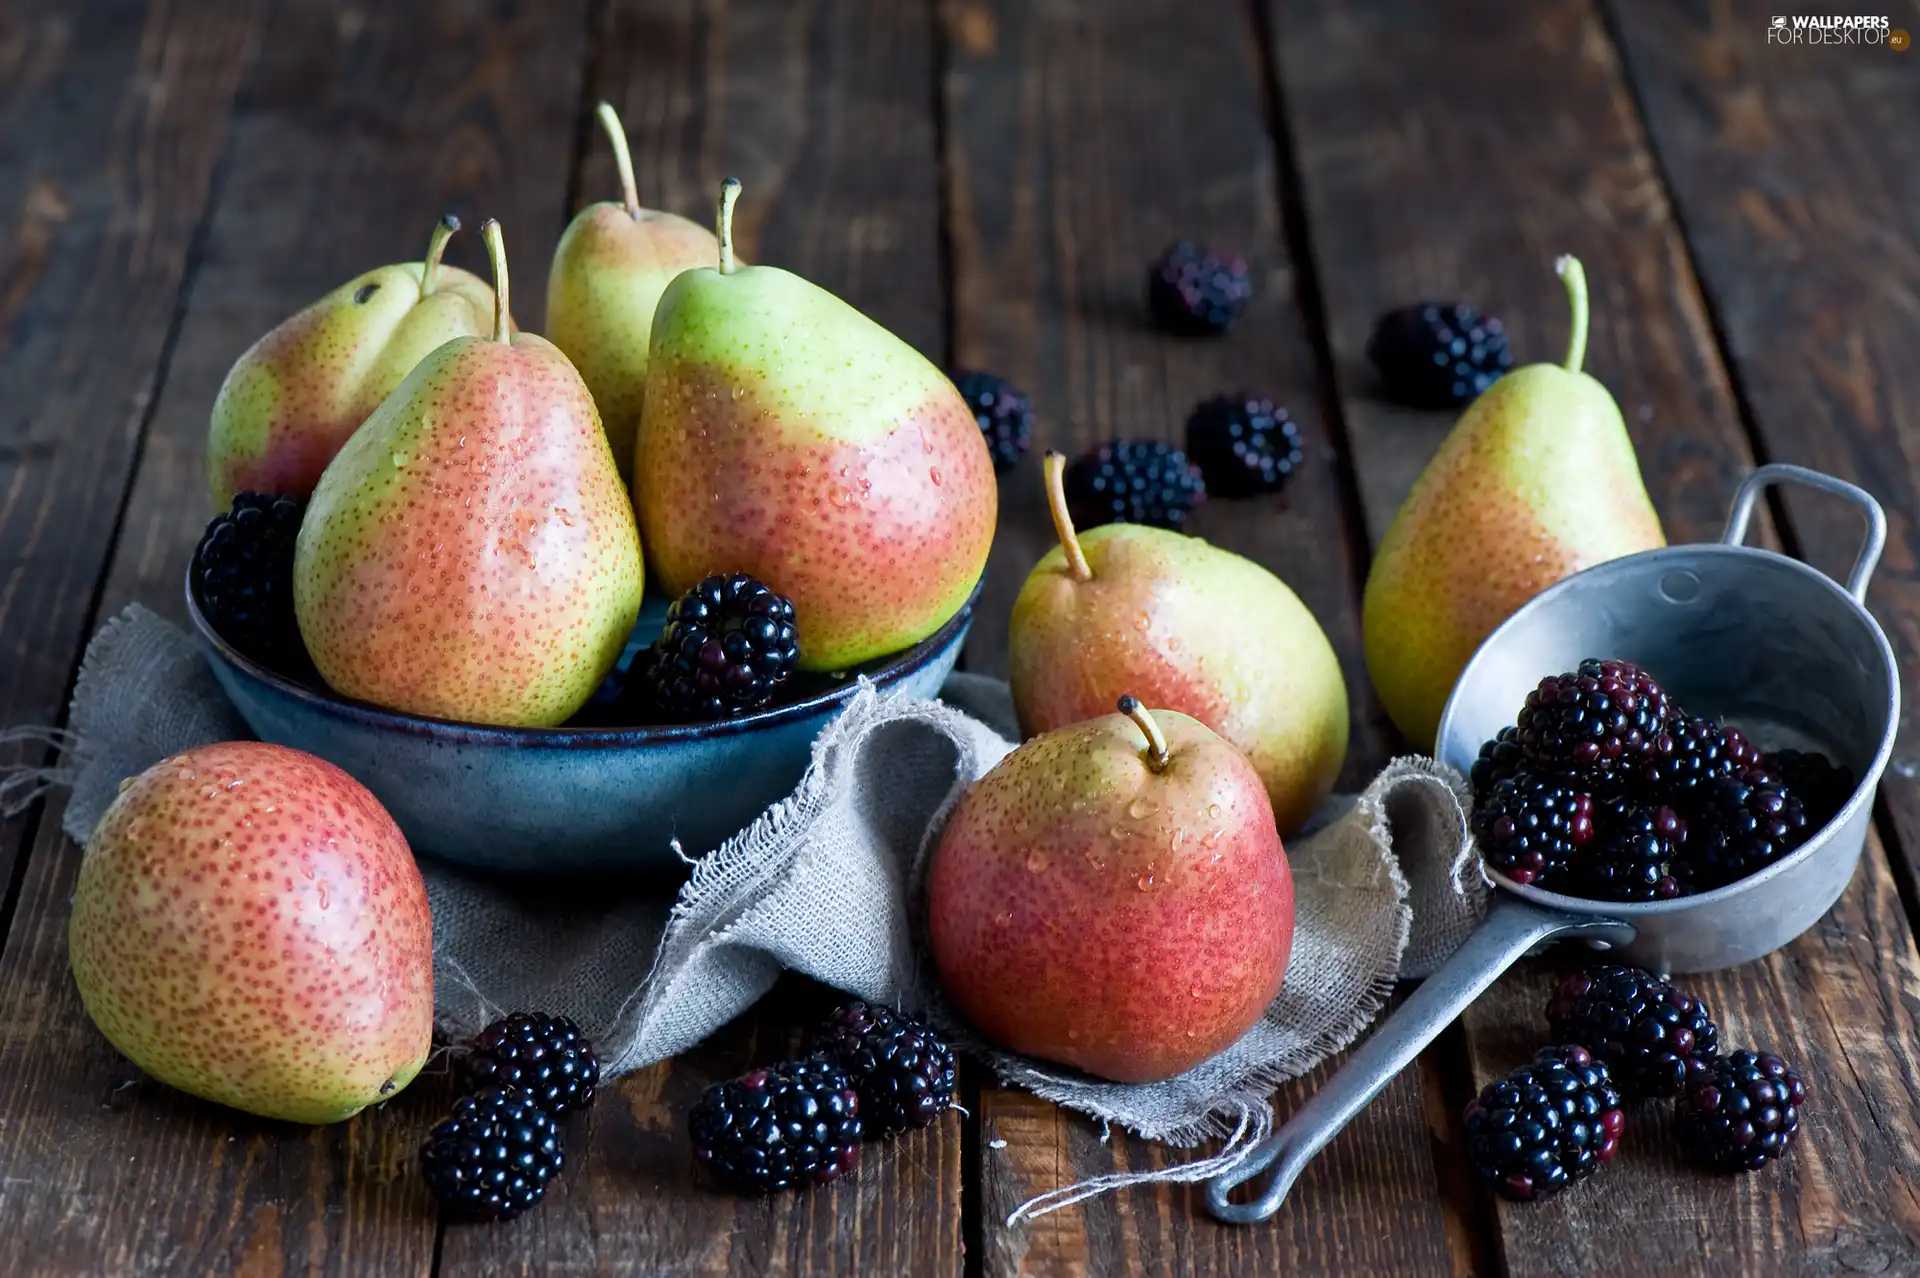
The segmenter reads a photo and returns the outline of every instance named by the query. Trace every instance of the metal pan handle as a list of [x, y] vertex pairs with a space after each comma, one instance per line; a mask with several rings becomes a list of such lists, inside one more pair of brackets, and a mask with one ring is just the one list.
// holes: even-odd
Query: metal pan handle
[[1725, 544], [1737, 545], [1743, 542], [1756, 500], [1765, 488], [1777, 483], [1792, 482], [1842, 496], [1861, 508], [1866, 518], [1866, 537], [1847, 579], [1846, 588], [1856, 602], [1865, 605], [1868, 584], [1884, 549], [1887, 533], [1886, 517], [1881, 506], [1871, 494], [1854, 484], [1805, 467], [1776, 463], [1759, 467], [1748, 476], [1737, 491], [1722, 539]]
[[[1549, 909], [1501, 893], [1481, 927], [1369, 1036], [1279, 1130], [1249, 1152], [1246, 1158], [1207, 1184], [1207, 1202], [1212, 1215], [1226, 1223], [1253, 1223], [1273, 1215], [1308, 1162], [1372, 1100], [1407, 1064], [1512, 964], [1543, 941], [1578, 935], [1625, 945], [1634, 935], [1632, 927], [1616, 920]], [[1257, 1198], [1245, 1203], [1229, 1202], [1229, 1192], [1271, 1166], [1277, 1169]]]

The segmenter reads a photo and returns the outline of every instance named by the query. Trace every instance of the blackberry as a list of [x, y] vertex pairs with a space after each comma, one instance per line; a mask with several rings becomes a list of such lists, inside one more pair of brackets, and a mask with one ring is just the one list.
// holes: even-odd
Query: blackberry
[[1470, 826], [1485, 860], [1515, 882], [1553, 888], [1564, 879], [1576, 849], [1585, 846], [1594, 835], [1592, 798], [1561, 783], [1523, 770], [1496, 783], [1484, 802], [1476, 802]]
[[229, 512], [216, 516], [208, 525], [193, 558], [191, 578], [200, 610], [214, 630], [244, 655], [269, 667], [291, 672], [304, 668], [308, 661], [295, 618], [292, 594], [292, 570], [295, 542], [305, 505], [294, 498], [248, 491], [234, 496]]
[[1429, 302], [1390, 311], [1380, 317], [1366, 348], [1367, 356], [1381, 375], [1391, 397], [1415, 408], [1459, 407], [1470, 402], [1512, 367], [1512, 357], [1502, 322], [1462, 303]]
[[1855, 778], [1850, 769], [1839, 766], [1822, 754], [1785, 749], [1766, 755], [1763, 769], [1766, 773], [1777, 778], [1788, 791], [1800, 799], [1806, 813], [1809, 829], [1816, 830], [1826, 825], [1846, 804], [1855, 789]]
[[1764, 770], [1766, 761], [1764, 754], [1737, 728], [1726, 726], [1721, 729], [1723, 753], [1731, 760], [1736, 773]]
[[1704, 717], [1683, 716], [1669, 727], [1670, 748], [1650, 751], [1637, 769], [1635, 781], [1638, 792], [1649, 799], [1684, 803], [1687, 796], [1704, 783], [1737, 774], [1741, 768], [1727, 748], [1726, 740], [1718, 724]]
[[563, 1016], [517, 1013], [489, 1024], [472, 1042], [472, 1051], [463, 1064], [468, 1090], [498, 1088], [522, 1091], [549, 1114], [557, 1115], [589, 1106], [601, 1073], [591, 1044], [571, 1020]]
[[1673, 867], [1684, 885], [1695, 892], [1722, 887], [1759, 871], [1799, 847], [1813, 831], [1800, 800], [1771, 777], [1749, 775], [1718, 779], [1698, 789], [1687, 813], [1687, 836], [1684, 849]]
[[1076, 525], [1083, 528], [1114, 522], [1129, 522], [1179, 530], [1194, 507], [1205, 499], [1205, 486], [1199, 470], [1177, 447], [1161, 441], [1115, 441], [1083, 455], [1066, 467], [1064, 487], [1070, 513]]
[[541, 1200], [549, 1180], [564, 1168], [564, 1147], [554, 1120], [525, 1094], [499, 1088], [457, 1100], [449, 1117], [434, 1127], [420, 1149], [421, 1170], [432, 1193], [449, 1212], [463, 1219], [499, 1221], [514, 1217]]
[[1689, 1065], [1688, 1080], [1676, 1106], [1674, 1131], [1681, 1149], [1691, 1161], [1712, 1171], [1751, 1172], [1784, 1155], [1798, 1131], [1799, 1112], [1808, 1097], [1804, 1082], [1777, 1055], [1740, 1050], [1723, 1057], [1695, 1058]]
[[954, 1104], [956, 1067], [953, 1050], [926, 1025], [897, 1011], [856, 1001], [833, 1011], [813, 1033], [810, 1048], [845, 1069], [859, 1097], [862, 1125], [868, 1137], [929, 1125]]
[[649, 655], [644, 677], [654, 703], [667, 715], [689, 720], [721, 719], [766, 705], [795, 669], [799, 650], [792, 602], [746, 574], [706, 577], [670, 607], [662, 633]]
[[1679, 1093], [1686, 1081], [1689, 1060], [1716, 1055], [1719, 1033], [1705, 1006], [1693, 996], [1639, 968], [1605, 964], [1566, 977], [1552, 995], [1544, 1012], [1555, 1040], [1580, 1044], [1606, 1063], [1622, 1094], [1630, 1099], [1669, 1097]]
[[1150, 268], [1148, 282], [1149, 308], [1158, 325], [1171, 332], [1193, 337], [1225, 332], [1238, 319], [1254, 291], [1247, 263], [1236, 257], [1218, 255], [1192, 242], [1182, 240], [1168, 247]]
[[1516, 739], [1527, 758], [1538, 770], [1565, 778], [1598, 796], [1613, 796], [1627, 777], [1659, 749], [1658, 740], [1668, 729], [1669, 702], [1660, 687], [1636, 666], [1623, 662], [1588, 659], [1573, 672], [1547, 677], [1529, 694], [1516, 722]]
[[1013, 468], [1029, 449], [1034, 421], [1032, 399], [1002, 377], [979, 371], [957, 370], [955, 384], [982, 432], [997, 473], [1003, 473]]
[[757, 1070], [709, 1088], [688, 1118], [695, 1156], [719, 1184], [736, 1192], [770, 1193], [805, 1181], [820, 1184], [836, 1178], [857, 1164], [862, 1133], [858, 1096], [844, 1070], [824, 1060], [795, 1061]]
[[1230, 498], [1249, 497], [1279, 490], [1304, 459], [1299, 427], [1270, 399], [1245, 393], [1208, 399], [1195, 407], [1186, 424], [1187, 455], [1200, 467], [1208, 493]]
[[1523, 767], [1524, 759], [1516, 738], [1516, 729], [1510, 726], [1502, 729], [1496, 737], [1484, 743], [1469, 773], [1471, 790], [1476, 802], [1484, 802], [1497, 783], [1514, 775]]
[[1464, 1111], [1469, 1160], [1476, 1173], [1501, 1196], [1520, 1203], [1546, 1198], [1589, 1176], [1614, 1155], [1625, 1119], [1607, 1069], [1583, 1047], [1572, 1045], [1542, 1048], [1533, 1061], [1488, 1086]]
[[1570, 891], [1589, 900], [1640, 902], [1674, 898], [1682, 889], [1671, 867], [1685, 833], [1685, 824], [1670, 807], [1644, 805], [1625, 798], [1603, 802], [1594, 820], [1595, 836], [1574, 864]]

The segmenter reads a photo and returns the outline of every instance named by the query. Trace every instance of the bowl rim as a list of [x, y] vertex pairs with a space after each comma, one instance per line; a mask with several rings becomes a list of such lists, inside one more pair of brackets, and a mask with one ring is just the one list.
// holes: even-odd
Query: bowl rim
[[239, 652], [212, 628], [199, 607], [193, 587], [193, 561], [189, 561], [182, 588], [192, 625], [211, 656], [243, 676], [317, 712], [372, 728], [455, 743], [525, 747], [631, 747], [657, 742], [700, 740], [740, 735], [756, 730], [806, 720], [851, 698], [865, 681], [882, 686], [924, 668], [964, 635], [985, 585], [984, 570], [959, 608], [936, 631], [918, 643], [856, 667], [841, 675], [842, 682], [810, 697], [729, 719], [685, 724], [527, 728], [453, 721], [392, 710], [297, 683]]
[[1526, 900], [1566, 912], [1628, 919], [1672, 914], [1734, 898], [1785, 874], [1823, 852], [1835, 833], [1873, 803], [1900, 732], [1902, 692], [1898, 662], [1882, 626], [1870, 610], [1828, 574], [1796, 558], [1762, 547], [1716, 541], [1665, 546], [1606, 561], [1558, 581], [1526, 602], [1496, 628], [1476, 648], [1449, 695], [1436, 735], [1434, 758], [1455, 768], [1459, 766], [1439, 757], [1439, 743], [1445, 739], [1466, 674], [1504, 632], [1526, 621], [1527, 615], [1568, 584], [1589, 574], [1601, 574], [1678, 552], [1713, 552], [1774, 561], [1818, 582], [1864, 622], [1876, 641], [1893, 696], [1879, 746], [1847, 802], [1806, 843], [1758, 872], [1709, 891], [1649, 902], [1595, 901], [1515, 882], [1483, 861], [1482, 870], [1492, 883]]

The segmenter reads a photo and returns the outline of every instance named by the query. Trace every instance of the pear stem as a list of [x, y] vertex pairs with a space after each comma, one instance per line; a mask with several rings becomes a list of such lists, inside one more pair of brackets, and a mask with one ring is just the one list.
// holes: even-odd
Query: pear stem
[[452, 235], [460, 229], [461, 225], [457, 217], [449, 213], [441, 217], [433, 230], [423, 265], [421, 281], [421, 293], [423, 298], [432, 294], [441, 260], [448, 242]]
[[1165, 770], [1169, 763], [1170, 755], [1166, 740], [1157, 723], [1146, 708], [1132, 695], [1124, 695], [1119, 699], [1118, 708], [1121, 713], [1131, 719], [1146, 737], [1147, 745], [1144, 757], [1149, 769], [1157, 773]]
[[1065, 455], [1050, 449], [1042, 461], [1049, 510], [1072, 577], [1077, 581], [1091, 581], [1094, 575], [1079, 543], [1067, 504], [1064, 488]]
[[502, 231], [497, 220], [489, 218], [482, 225], [481, 232], [490, 260], [496, 297], [493, 339], [503, 344], [510, 344], [510, 294], [508, 269]]
[[637, 220], [641, 211], [637, 193], [637, 186], [629, 144], [618, 114], [610, 103], [603, 101], [598, 104], [596, 114], [610, 140], [622, 188], [624, 205], [630, 216]]
[[737, 178], [729, 177], [724, 180], [719, 200], [716, 224], [716, 234], [719, 244], [719, 273], [724, 276], [734, 273], [736, 266], [732, 236], [732, 222], [734, 205], [741, 193], [741, 184]]
[[1589, 325], [1589, 293], [1583, 266], [1577, 258], [1569, 254], [1560, 256], [1555, 263], [1555, 268], [1565, 284], [1572, 310], [1572, 325], [1564, 367], [1573, 373], [1581, 370], [1587, 345]]

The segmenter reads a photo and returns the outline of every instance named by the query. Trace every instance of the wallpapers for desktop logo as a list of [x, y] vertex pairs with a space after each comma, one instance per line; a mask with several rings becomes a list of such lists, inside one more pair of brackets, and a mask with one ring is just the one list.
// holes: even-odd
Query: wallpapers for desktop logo
[[1840, 15], [1777, 15], [1772, 17], [1767, 30], [1767, 42], [1771, 44], [1796, 45], [1850, 45], [1885, 46], [1903, 52], [1911, 42], [1906, 31], [1892, 28], [1890, 18], [1882, 16]]

